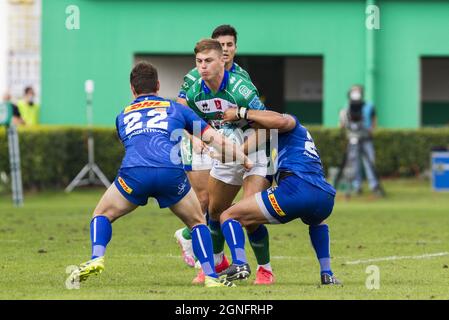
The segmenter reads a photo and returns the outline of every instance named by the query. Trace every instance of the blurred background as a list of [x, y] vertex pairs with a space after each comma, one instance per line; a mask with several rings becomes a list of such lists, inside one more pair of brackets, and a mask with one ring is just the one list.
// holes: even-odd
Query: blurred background
[[[127, 89], [129, 71], [135, 60], [148, 59], [158, 67], [162, 84], [160, 95], [175, 99], [184, 74], [194, 66], [193, 47], [199, 39], [210, 36], [211, 31], [219, 24], [232, 24], [238, 31], [237, 62], [248, 71], [269, 107], [275, 110], [297, 114], [305, 124], [317, 124], [332, 127], [338, 126], [338, 112], [346, 103], [348, 88], [355, 83], [365, 84], [367, 100], [375, 102], [379, 126], [387, 128], [416, 128], [449, 125], [449, 2], [442, 1], [231, 1], [59, 0], [2, 0], [0, 14], [1, 27], [0, 56], [0, 92], [10, 91], [15, 99], [20, 98], [26, 86], [33, 86], [41, 106], [40, 122], [44, 124], [82, 124], [86, 122], [84, 108], [84, 80], [89, 79], [96, 81], [94, 123], [112, 127], [116, 113], [131, 99]], [[379, 9], [378, 15], [379, 29], [367, 29], [366, 24], [373, 12], [366, 10], [368, 5], [376, 5]]]
[[[354, 83], [364, 86], [364, 100], [374, 105], [377, 128], [374, 137], [378, 173], [383, 176], [416, 176], [430, 171], [429, 153], [435, 148], [445, 149], [449, 144], [448, 132], [449, 118], [449, 1], [376, 1], [372, 0], [320, 1], [233, 1], [67, 0], [0, 0], [0, 92], [21, 110], [28, 103], [35, 114], [28, 115], [21, 127], [39, 123], [41, 132], [20, 128], [22, 157], [31, 157], [22, 161], [25, 186], [65, 185], [86, 159], [84, 132], [73, 129], [87, 126], [85, 80], [92, 79], [96, 85], [93, 95], [93, 125], [112, 129], [106, 133], [98, 133], [95, 154], [110, 180], [114, 177], [122, 152], [113, 132], [116, 114], [130, 102], [129, 73], [135, 61], [148, 60], [158, 68], [161, 85], [160, 95], [175, 100], [185, 75], [195, 65], [193, 49], [197, 41], [210, 36], [213, 29], [222, 24], [231, 24], [238, 31], [236, 62], [248, 71], [262, 98], [270, 109], [297, 115], [301, 122], [309, 126], [319, 148], [326, 170], [340, 165], [346, 141], [338, 129], [342, 109], [348, 106], [348, 91]], [[6, 140], [0, 138], [0, 171], [8, 171]], [[60, 144], [54, 158], [48, 149], [55, 149], [54, 143]], [[33, 88], [32, 93], [25, 94], [25, 88]], [[64, 130], [57, 130], [55, 126], [66, 126]], [[42, 134], [43, 127], [52, 133]]]

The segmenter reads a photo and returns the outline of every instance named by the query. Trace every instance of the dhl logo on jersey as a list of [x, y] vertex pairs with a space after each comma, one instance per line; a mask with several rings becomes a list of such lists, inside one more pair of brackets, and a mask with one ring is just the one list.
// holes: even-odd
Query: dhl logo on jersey
[[142, 102], [131, 105], [125, 108], [124, 113], [125, 114], [134, 111], [149, 108], [166, 108], [170, 106], [170, 102], [168, 101], [150, 101], [146, 100], [148, 101], [142, 101]]
[[272, 193], [268, 195], [269, 200], [273, 208], [279, 216], [280, 216], [282, 217], [286, 215], [280, 207], [274, 195]]
[[121, 177], [118, 177], [118, 181], [120, 185], [123, 189], [123, 190], [129, 194], [131, 194], [133, 190], [133, 189], [129, 187]]

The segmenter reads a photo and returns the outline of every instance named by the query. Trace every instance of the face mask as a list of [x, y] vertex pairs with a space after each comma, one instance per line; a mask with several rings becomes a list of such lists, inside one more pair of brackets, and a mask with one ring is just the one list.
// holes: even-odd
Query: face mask
[[361, 96], [361, 92], [357, 90], [355, 90], [350, 93], [350, 99], [353, 101], [360, 101], [362, 97]]

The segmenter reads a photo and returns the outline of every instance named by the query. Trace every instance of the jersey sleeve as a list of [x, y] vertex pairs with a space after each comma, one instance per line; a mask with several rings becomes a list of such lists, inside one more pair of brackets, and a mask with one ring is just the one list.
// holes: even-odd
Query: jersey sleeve
[[178, 104], [178, 108], [179, 108], [183, 116], [185, 123], [185, 129], [191, 134], [197, 133], [202, 133], [210, 126], [202, 119], [192, 110], [190, 108], [183, 105]]
[[259, 94], [257, 90], [253, 84], [249, 82], [245, 82], [240, 85], [238, 89], [239, 95], [239, 101], [238, 106], [256, 110], [266, 110], [266, 108], [262, 101], [260, 99]]
[[185, 75], [183, 79], [183, 83], [178, 94], [178, 98], [186, 99], [187, 93], [189, 89], [190, 89], [197, 79], [197, 77], [195, 77], [195, 70], [197, 69], [192, 69], [190, 72]]

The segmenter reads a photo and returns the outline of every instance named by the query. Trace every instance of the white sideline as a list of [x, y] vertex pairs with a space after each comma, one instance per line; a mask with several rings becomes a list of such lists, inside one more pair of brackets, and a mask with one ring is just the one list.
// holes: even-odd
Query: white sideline
[[362, 260], [348, 261], [344, 263], [352, 265], [366, 263], [382, 261], [398, 260], [407, 259], [420, 259], [436, 257], [444, 256], [449, 255], [449, 252], [440, 252], [438, 253], [428, 254], [413, 256], [394, 256], [377, 258], [371, 259]]

